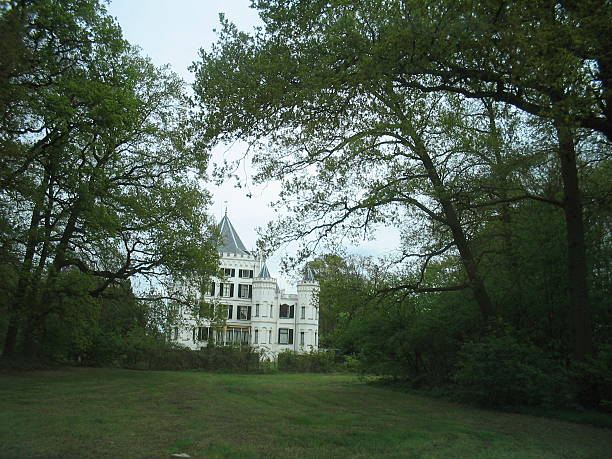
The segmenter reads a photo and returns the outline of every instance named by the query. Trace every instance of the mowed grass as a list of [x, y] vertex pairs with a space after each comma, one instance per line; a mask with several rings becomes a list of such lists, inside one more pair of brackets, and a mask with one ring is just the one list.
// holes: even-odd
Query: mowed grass
[[105, 369], [71, 369], [56, 371], [0, 374], [0, 458], [43, 457], [89, 457], [144, 458], [169, 457], [174, 453], [186, 453], [192, 457], [271, 458], [361, 457], [366, 458], [397, 457], [556, 457], [579, 458], [612, 457], [612, 430], [522, 415], [485, 411], [365, 384], [351, 375], [287, 374], [249, 375], [194, 372], [164, 372]]

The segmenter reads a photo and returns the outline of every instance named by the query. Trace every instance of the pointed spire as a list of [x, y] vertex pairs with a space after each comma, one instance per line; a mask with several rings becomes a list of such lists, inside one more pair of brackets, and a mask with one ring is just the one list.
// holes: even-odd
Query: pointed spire
[[217, 249], [221, 252], [239, 254], [249, 254], [226, 214], [225, 214], [219, 224], [219, 229], [222, 237], [221, 246]]
[[266, 279], [271, 279], [271, 276], [267, 267], [265, 263], [264, 263], [262, 268], [260, 272], [257, 277], [257, 278]]
[[309, 266], [307, 265], [305, 268], [303, 277], [302, 281], [310, 283], [316, 282], [315, 274], [313, 269]]

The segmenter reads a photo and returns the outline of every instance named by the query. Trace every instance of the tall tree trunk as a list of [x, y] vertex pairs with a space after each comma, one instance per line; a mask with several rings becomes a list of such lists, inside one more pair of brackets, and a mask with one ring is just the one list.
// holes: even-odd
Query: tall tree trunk
[[576, 359], [583, 360], [593, 352], [593, 329], [592, 316], [588, 296], [585, 237], [581, 194], [579, 189], [575, 147], [571, 129], [562, 120], [555, 120], [555, 127], [557, 132], [559, 148], [559, 154], [564, 194], [564, 206], [568, 252], [568, 293], [574, 328], [574, 355]]
[[13, 313], [9, 315], [9, 321], [4, 341], [2, 354], [2, 358], [9, 358], [15, 355], [18, 332], [19, 328], [18, 319], [17, 315]]
[[427, 152], [424, 145], [420, 145], [418, 154], [425, 168], [430, 181], [435, 189], [437, 199], [442, 207], [444, 215], [452, 234], [456, 246], [460, 254], [461, 259], [469, 280], [470, 286], [480, 310], [482, 317], [486, 321], [493, 317], [495, 313], [494, 307], [483, 281], [478, 271], [477, 263], [466, 235], [461, 225], [459, 217], [454, 206], [429, 154]]
[[41, 184], [38, 191], [39, 197], [32, 211], [31, 220], [23, 260], [19, 269], [19, 276], [15, 296], [12, 302], [9, 306], [9, 322], [2, 352], [2, 357], [10, 357], [15, 355], [20, 326], [26, 321], [26, 312], [28, 308], [28, 301], [33, 285], [38, 282], [38, 278], [34, 276], [32, 272], [36, 250], [39, 240], [38, 230], [42, 216], [45, 194], [49, 185], [49, 175], [45, 173]]

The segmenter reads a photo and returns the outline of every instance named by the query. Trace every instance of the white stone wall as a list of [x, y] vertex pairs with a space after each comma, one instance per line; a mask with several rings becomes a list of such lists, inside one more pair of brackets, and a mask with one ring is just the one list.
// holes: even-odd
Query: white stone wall
[[[268, 358], [273, 359], [280, 352], [287, 349], [299, 352], [307, 352], [318, 349], [318, 285], [314, 283], [301, 283], [297, 285], [297, 294], [286, 294], [278, 290], [278, 285], [275, 279], [261, 279], [256, 277], [261, 269], [261, 265], [253, 256], [222, 253], [220, 267], [235, 269], [235, 277], [223, 279], [214, 278], [216, 289], [214, 298], [206, 294], [205, 299], [214, 304], [224, 304], [231, 305], [233, 310], [232, 319], [227, 319], [226, 328], [239, 327], [250, 331], [249, 344], [265, 353]], [[207, 320], [197, 320], [192, 317], [183, 317], [183, 321], [172, 334], [171, 339], [177, 338], [176, 343], [192, 349], [199, 349], [207, 345], [206, 341], [194, 340], [193, 328], [211, 325]], [[218, 297], [219, 282], [235, 284], [233, 298]], [[293, 344], [279, 344], [279, 331], [282, 327], [293, 330]], [[238, 298], [238, 284], [252, 285], [252, 298], [248, 299]], [[241, 320], [237, 318], [237, 306], [251, 306], [251, 320]], [[281, 303], [294, 306], [294, 318], [279, 318]], [[254, 278], [239, 278], [239, 269], [254, 270]], [[255, 343], [255, 331], [257, 331], [257, 343]]]

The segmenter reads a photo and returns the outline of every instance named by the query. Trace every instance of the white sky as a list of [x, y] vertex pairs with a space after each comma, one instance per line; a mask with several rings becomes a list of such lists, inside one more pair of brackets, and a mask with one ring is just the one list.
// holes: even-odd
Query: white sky
[[[170, 64], [171, 68], [189, 83], [193, 83], [193, 76], [187, 69], [197, 57], [199, 48], [209, 49], [216, 40], [214, 29], [219, 29], [219, 13], [223, 12], [240, 30], [249, 31], [260, 22], [257, 13], [249, 7], [251, 0], [227, 0], [223, 1], [207, 0], [113, 0], [107, 8], [110, 14], [116, 18], [122, 29], [124, 36], [129, 42], [142, 48], [142, 52], [158, 65]], [[263, 186], [238, 189], [230, 182], [218, 187], [211, 183], [206, 186], [213, 194], [214, 202], [210, 209], [218, 221], [221, 217], [227, 200], [228, 216], [248, 250], [255, 247], [257, 236], [255, 229], [264, 226], [276, 216], [268, 204], [274, 200], [279, 190], [278, 184], [271, 183]], [[381, 255], [399, 247], [399, 236], [397, 231], [385, 229], [375, 241], [366, 241], [358, 247], [349, 248], [349, 252], [365, 255]], [[272, 275], [278, 279], [282, 289], [294, 290], [280, 276], [279, 262], [283, 253], [276, 253], [267, 262]], [[213, 163], [227, 158], [231, 159], [245, 150], [238, 145], [230, 150], [219, 148], [213, 151]], [[244, 171], [248, 178], [248, 169]], [[249, 192], [253, 197], [247, 198]]]

